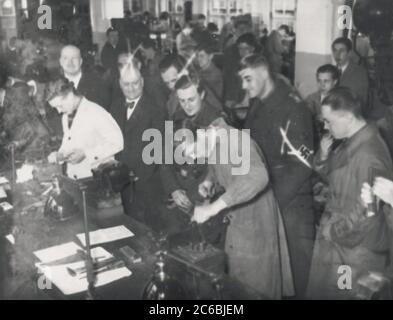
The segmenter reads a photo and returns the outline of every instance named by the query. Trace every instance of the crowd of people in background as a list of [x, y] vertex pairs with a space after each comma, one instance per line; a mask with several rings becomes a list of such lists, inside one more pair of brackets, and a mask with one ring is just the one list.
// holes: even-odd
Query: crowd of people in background
[[[53, 141], [56, 136], [60, 137], [61, 147], [51, 158], [55, 161], [68, 161], [67, 176], [76, 179], [87, 177], [91, 164], [113, 157], [127, 165], [137, 176], [133, 199], [128, 185], [121, 193], [125, 213], [157, 229], [175, 232], [185, 228], [191, 214], [193, 222], [204, 223], [225, 212], [230, 223], [224, 236], [222, 225], [210, 228], [208, 237], [228, 254], [229, 274], [267, 298], [355, 298], [356, 290], [342, 290], [337, 284], [341, 264], [351, 266], [354, 283], [371, 272], [387, 273], [393, 256], [392, 218], [393, 188], [392, 147], [393, 117], [389, 108], [377, 121], [369, 121], [364, 112], [370, 106], [368, 72], [351, 58], [352, 42], [347, 38], [337, 38], [332, 44], [332, 64], [321, 65], [315, 72], [318, 90], [307, 97], [301, 97], [294, 85], [295, 34], [287, 25], [257, 34], [249, 15], [234, 17], [220, 30], [202, 14], [182, 25], [163, 12], [158, 19], [146, 13], [121, 23], [116, 21], [106, 32], [107, 41], [100, 52], [100, 63], [86, 68], [85, 53], [72, 43], [63, 46], [59, 56], [60, 68], [58, 76], [43, 82], [37, 67], [28, 73], [19, 62], [25, 60], [15, 46], [16, 39], [11, 39], [3, 61], [0, 86], [1, 143], [4, 151], [12, 142], [21, 156], [30, 146], [37, 149], [36, 140]], [[141, 156], [148, 143], [142, 137], [145, 130], [154, 128], [163, 133], [165, 121], [172, 121], [176, 129], [190, 129], [195, 135], [194, 142], [183, 143], [184, 152], [190, 159], [208, 158], [226, 146], [220, 141], [199, 133], [196, 129], [231, 130], [249, 129], [250, 148], [250, 171], [240, 176], [231, 175], [232, 164], [146, 164]], [[195, 154], [195, 145], [206, 140], [215, 141], [205, 153]], [[369, 211], [371, 203], [378, 203], [378, 210]]]

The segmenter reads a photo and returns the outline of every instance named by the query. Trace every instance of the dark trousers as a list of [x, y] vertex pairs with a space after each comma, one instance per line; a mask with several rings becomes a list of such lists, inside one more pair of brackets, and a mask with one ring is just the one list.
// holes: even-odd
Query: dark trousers
[[306, 199], [295, 199], [292, 203], [282, 210], [282, 215], [287, 238], [290, 259], [296, 294], [295, 299], [304, 299], [310, 271], [312, 257], [315, 238], [315, 227], [311, 196]]
[[122, 202], [125, 214], [126, 214], [139, 221], [153, 228], [154, 230], [159, 231], [162, 225], [161, 208], [164, 205], [163, 200], [163, 189], [160, 180], [154, 177], [145, 181], [139, 180], [127, 186], [121, 193]]

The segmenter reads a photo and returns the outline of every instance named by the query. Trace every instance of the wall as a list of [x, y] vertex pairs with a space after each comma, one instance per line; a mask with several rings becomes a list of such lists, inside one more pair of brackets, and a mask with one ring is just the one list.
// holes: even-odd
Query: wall
[[124, 15], [123, 4], [123, 0], [90, 0], [90, 13], [93, 35], [93, 42], [98, 44], [100, 52], [106, 41], [106, 30], [111, 26], [110, 19], [113, 18], [122, 18]]
[[317, 68], [321, 65], [328, 63], [332, 63], [331, 50], [331, 43], [341, 32], [337, 26], [338, 6], [344, 3], [344, 1], [338, 0], [320, 0], [316, 1], [304, 0], [299, 0], [297, 9], [296, 28], [297, 32], [296, 43], [295, 80], [295, 85], [304, 98], [317, 89], [316, 85], [315, 74]]

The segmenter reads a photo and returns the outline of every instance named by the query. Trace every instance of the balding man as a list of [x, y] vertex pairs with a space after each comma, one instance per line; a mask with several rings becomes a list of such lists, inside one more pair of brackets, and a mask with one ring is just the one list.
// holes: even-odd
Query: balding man
[[120, 76], [119, 83], [121, 91], [115, 95], [110, 109], [112, 115], [119, 125], [123, 133], [125, 143], [124, 149], [117, 159], [128, 166], [130, 170], [133, 170], [138, 179], [135, 183], [134, 190], [134, 195], [131, 200], [131, 188], [129, 187], [122, 191], [122, 198], [123, 204], [126, 214], [130, 215], [139, 220], [148, 224], [152, 221], [157, 221], [156, 215], [163, 192], [157, 164], [147, 164], [143, 157], [143, 150], [151, 142], [147, 141], [143, 141], [142, 137], [146, 129], [157, 129], [161, 132], [163, 137], [165, 116], [159, 107], [155, 106], [154, 101], [151, 97], [144, 92], [144, 81], [139, 70], [131, 60], [120, 68]]
[[93, 72], [90, 72], [82, 70], [82, 65], [83, 61], [80, 50], [75, 46], [71, 45], [67, 45], [62, 48], [60, 58], [60, 64], [64, 75], [68, 80], [73, 82], [75, 87], [79, 93], [86, 97], [87, 99], [96, 103], [107, 110], [111, 102], [111, 97], [109, 87], [100, 79], [98, 75]]

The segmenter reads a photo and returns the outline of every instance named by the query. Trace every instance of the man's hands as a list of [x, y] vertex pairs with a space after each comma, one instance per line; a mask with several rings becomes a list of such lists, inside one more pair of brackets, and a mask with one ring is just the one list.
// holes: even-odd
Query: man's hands
[[214, 185], [212, 181], [206, 180], [199, 185], [198, 191], [201, 196], [206, 199], [209, 198], [211, 198], [214, 194]]
[[58, 151], [60, 152], [52, 152], [48, 157], [48, 162], [51, 163], [62, 162], [66, 161], [71, 164], [77, 164], [83, 161], [86, 157], [86, 156], [85, 152], [81, 149], [73, 149], [72, 151], [66, 152]]
[[172, 198], [178, 207], [182, 208], [188, 211], [191, 209], [192, 205], [192, 204], [188, 197], [187, 196], [185, 191], [183, 190], [177, 190], [171, 193], [172, 197]]
[[393, 182], [390, 180], [381, 177], [377, 177], [374, 182], [374, 186], [372, 187], [367, 183], [363, 184], [361, 192], [361, 197], [362, 201], [365, 206], [373, 202], [373, 195], [377, 196], [380, 199], [386, 203], [390, 204], [393, 208]]
[[192, 219], [191, 217], [191, 221], [194, 221], [200, 224], [204, 223], [212, 217], [216, 215], [221, 211], [227, 207], [227, 205], [223, 200], [219, 199], [213, 203], [205, 205], [197, 206], [194, 209], [194, 213]]
[[321, 140], [320, 147], [321, 150], [320, 155], [322, 161], [324, 161], [327, 159], [330, 152], [333, 141], [334, 141], [332, 136], [330, 135], [324, 135]]
[[83, 161], [86, 157], [86, 156], [85, 152], [81, 149], [73, 149], [72, 151], [64, 155], [69, 163], [73, 164], [77, 164]]

